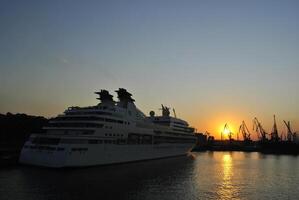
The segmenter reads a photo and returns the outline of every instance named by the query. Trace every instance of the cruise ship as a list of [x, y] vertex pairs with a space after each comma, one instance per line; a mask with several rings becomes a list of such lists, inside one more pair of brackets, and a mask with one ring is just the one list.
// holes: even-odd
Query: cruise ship
[[170, 109], [162, 105], [162, 116], [156, 116], [153, 110], [148, 117], [136, 107], [131, 94], [126, 89], [120, 88], [116, 92], [119, 100], [115, 102], [112, 95], [106, 90], [95, 92], [99, 97], [100, 102], [97, 106], [81, 107], [70, 107], [61, 114], [50, 120], [47, 126], [42, 128], [46, 129], [44, 134], [31, 134], [30, 137], [23, 147], [20, 155], [19, 162], [25, 164], [55, 168], [70, 167], [79, 167], [101, 165], [119, 163], [162, 158], [186, 154], [193, 146], [196, 140], [194, 133], [194, 128], [190, 127], [186, 121], [170, 116]]

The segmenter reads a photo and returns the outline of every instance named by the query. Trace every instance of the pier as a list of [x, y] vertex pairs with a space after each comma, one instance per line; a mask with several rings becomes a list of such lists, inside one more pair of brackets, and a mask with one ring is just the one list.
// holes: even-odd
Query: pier
[[197, 139], [195, 147], [191, 150], [195, 152], [210, 151], [232, 151], [255, 152], [259, 152], [267, 154], [280, 154], [299, 155], [299, 144], [291, 141], [283, 140], [278, 141], [264, 140], [266, 141], [238, 140], [231, 139], [225, 140], [215, 140], [213, 136], [209, 136], [205, 134], [201, 133], [196, 133]]

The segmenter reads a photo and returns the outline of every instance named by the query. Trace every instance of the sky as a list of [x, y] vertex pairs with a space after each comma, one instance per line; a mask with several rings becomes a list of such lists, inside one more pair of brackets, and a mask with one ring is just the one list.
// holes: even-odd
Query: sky
[[[269, 133], [273, 124], [273, 114], [276, 114], [279, 132], [287, 132], [281, 120], [290, 120], [294, 130], [299, 130], [299, 11], [299, 1], [293, 0], [187, 0], [113, 1], [52, 0], [54, 1], [28, 0], [24, 1], [2, 0], [0, 5], [0, 113], [23, 113], [53, 117], [62, 112], [69, 106], [86, 106], [98, 104], [94, 92], [106, 88], [116, 97], [114, 90], [123, 87], [133, 94], [137, 106], [146, 114], [153, 109], [157, 114], [161, 103], [175, 109], [178, 117], [186, 120], [200, 132], [208, 131], [218, 138], [225, 123], [229, 124], [235, 135], [243, 119], [251, 131], [252, 119], [257, 117]], [[253, 138], [256, 134], [252, 131]]]

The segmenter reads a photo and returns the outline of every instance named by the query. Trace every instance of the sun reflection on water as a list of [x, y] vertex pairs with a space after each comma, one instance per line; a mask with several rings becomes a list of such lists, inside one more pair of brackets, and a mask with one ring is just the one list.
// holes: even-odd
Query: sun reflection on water
[[232, 155], [230, 154], [224, 154], [222, 158], [222, 174], [223, 176], [221, 180], [223, 181], [221, 182], [217, 192], [220, 198], [223, 199], [238, 199], [237, 196], [237, 188], [234, 186], [233, 181], [233, 162]]

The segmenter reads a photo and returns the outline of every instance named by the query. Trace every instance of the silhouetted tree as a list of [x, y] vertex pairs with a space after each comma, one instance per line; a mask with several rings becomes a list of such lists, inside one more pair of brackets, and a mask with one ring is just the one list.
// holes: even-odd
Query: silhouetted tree
[[0, 145], [6, 147], [13, 147], [17, 149], [21, 148], [24, 143], [28, 138], [31, 133], [41, 133], [43, 132], [42, 127], [46, 125], [48, 123], [48, 119], [45, 118], [41, 116], [32, 116], [24, 114], [13, 114], [8, 112], [5, 116], [5, 114], [0, 114]]

